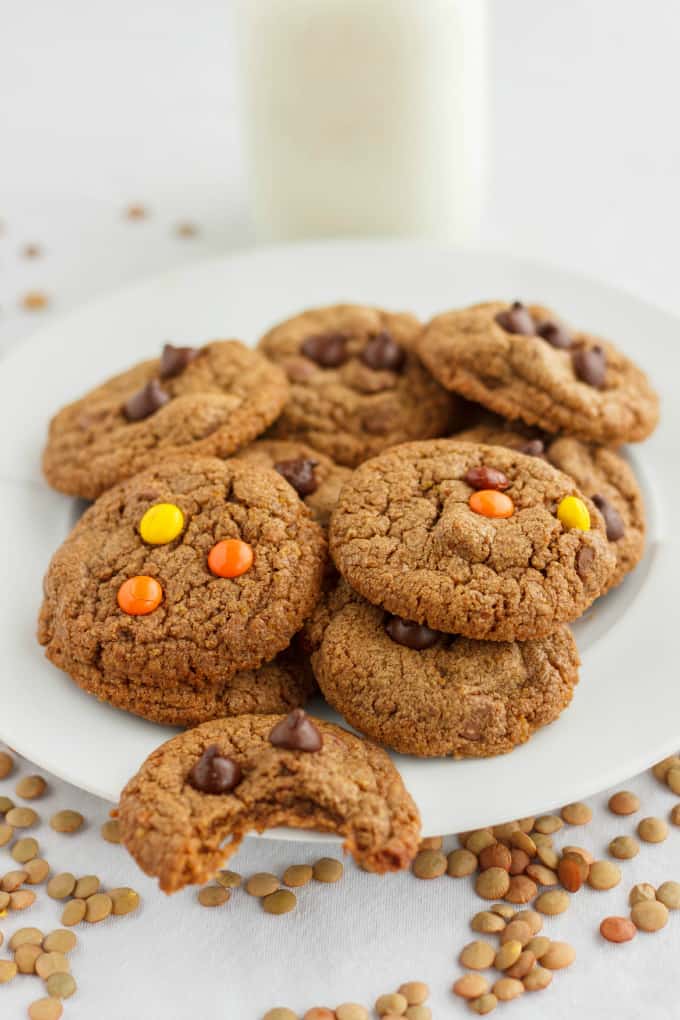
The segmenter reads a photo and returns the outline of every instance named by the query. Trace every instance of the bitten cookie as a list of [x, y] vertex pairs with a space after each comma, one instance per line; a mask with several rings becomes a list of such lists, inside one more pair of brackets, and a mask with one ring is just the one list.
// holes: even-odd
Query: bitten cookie
[[401, 617], [441, 630], [474, 638], [500, 641], [523, 640], [545, 636], [561, 623], [576, 619], [607, 586], [615, 565], [601, 513], [577, 488], [572, 480], [540, 459], [503, 448], [446, 440], [434, 440], [401, 445], [361, 465], [343, 488], [330, 525], [330, 546], [335, 563], [350, 585], [368, 600]]
[[613, 444], [644, 440], [655, 428], [659, 415], [659, 399], [642, 370], [610, 343], [590, 334], [567, 329], [548, 308], [489, 302], [435, 316], [425, 329], [419, 348], [423, 361], [442, 385], [510, 419], [519, 419], [553, 433], [561, 431], [588, 441]]
[[153, 752], [121, 793], [119, 818], [123, 842], [144, 872], [157, 877], [164, 892], [173, 892], [189, 884], [206, 882], [236, 850], [247, 833], [282, 825], [337, 833], [345, 837], [344, 847], [364, 869], [380, 873], [405, 868], [418, 850], [420, 821], [418, 811], [385, 751], [334, 725], [310, 718], [300, 709], [287, 716], [246, 716], [212, 721], [175, 737]]
[[336, 463], [353, 467], [387, 447], [406, 440], [443, 435], [452, 428], [456, 402], [426, 371], [415, 350], [421, 325], [413, 315], [353, 305], [339, 305], [306, 311], [274, 327], [260, 340], [259, 349], [285, 370], [291, 385], [290, 399], [271, 432], [276, 438], [301, 440], [333, 459]]
[[256, 466], [276, 469], [289, 482], [311, 511], [313, 516], [322, 526], [326, 527], [332, 511], [336, 505], [340, 489], [351, 473], [347, 468], [337, 465], [328, 457], [299, 442], [268, 439], [259, 439], [238, 453], [235, 459]]
[[293, 490], [278, 473], [218, 459], [188, 457], [165, 462], [108, 491], [87, 510], [53, 558], [46, 575], [38, 635], [48, 657], [87, 690], [104, 697], [111, 684], [120, 686], [120, 703], [142, 685], [156, 688], [160, 702], [166, 689], [172, 698], [177, 687], [198, 690], [197, 700], [223, 697], [228, 680], [241, 670], [255, 670], [285, 649], [317, 601], [325, 568], [326, 546], [323, 534]]
[[183, 454], [228, 456], [257, 437], [277, 417], [287, 398], [288, 388], [284, 373], [261, 355], [236, 340], [212, 342], [199, 349], [166, 345], [161, 358], [146, 361], [111, 379], [57, 413], [50, 424], [48, 440], [43, 456], [43, 469], [49, 485], [65, 493], [93, 500], [113, 485], [157, 463], [158, 459]]
[[567, 437], [530, 437], [500, 424], [494, 425], [482, 425], [456, 434], [455, 439], [503, 446], [544, 457], [557, 468], [572, 477], [578, 486], [596, 505], [605, 519], [607, 537], [616, 556], [616, 567], [609, 581], [608, 589], [617, 586], [638, 563], [644, 553], [646, 524], [642, 494], [632, 469], [620, 454], [607, 447]]
[[507, 752], [527, 740], [537, 729], [555, 720], [570, 701], [578, 676], [579, 657], [571, 632], [563, 625], [544, 638], [522, 642], [499, 642], [477, 641], [446, 634], [390, 615], [356, 595], [349, 595], [326, 628], [321, 646], [313, 658], [314, 669], [324, 697], [350, 724], [365, 735], [400, 752], [420, 756], [489, 756]]

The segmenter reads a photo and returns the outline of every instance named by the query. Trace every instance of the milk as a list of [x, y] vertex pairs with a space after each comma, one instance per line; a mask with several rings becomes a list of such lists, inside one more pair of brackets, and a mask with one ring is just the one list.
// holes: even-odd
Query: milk
[[250, 167], [249, 180], [255, 222], [260, 237], [270, 239], [352, 235], [425, 235], [464, 240], [474, 234], [480, 215], [483, 193], [486, 37], [485, 0], [237, 0], [239, 57], [242, 71], [244, 122]]

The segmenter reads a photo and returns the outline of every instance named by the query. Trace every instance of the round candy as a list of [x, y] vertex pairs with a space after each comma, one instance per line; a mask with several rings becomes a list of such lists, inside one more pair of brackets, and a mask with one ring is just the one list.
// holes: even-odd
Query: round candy
[[483, 516], [491, 518], [508, 518], [512, 516], [514, 511], [514, 504], [510, 496], [503, 492], [493, 489], [482, 489], [472, 493], [469, 500], [470, 509]]
[[574, 496], [566, 496], [561, 501], [557, 510], [557, 517], [566, 528], [575, 528], [584, 531], [590, 530], [590, 515], [586, 506], [582, 500]]
[[168, 503], [160, 503], [149, 508], [144, 515], [139, 526], [140, 535], [146, 543], [154, 545], [162, 545], [173, 541], [181, 532], [184, 526], [184, 515], [178, 506]]
[[208, 564], [211, 572], [217, 576], [227, 578], [236, 578], [249, 570], [253, 562], [253, 549], [249, 544], [239, 539], [228, 539], [219, 542], [211, 549], [208, 558]]
[[130, 578], [123, 582], [118, 591], [117, 598], [119, 608], [129, 615], [145, 615], [154, 611], [161, 603], [163, 596], [163, 592], [160, 584], [156, 579], [145, 575], [138, 575]]

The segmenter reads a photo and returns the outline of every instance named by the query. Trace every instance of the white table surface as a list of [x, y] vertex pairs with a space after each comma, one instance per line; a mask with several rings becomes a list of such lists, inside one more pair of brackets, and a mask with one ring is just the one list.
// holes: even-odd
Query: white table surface
[[[126, 282], [251, 242], [246, 203], [246, 180], [236, 119], [237, 95], [231, 67], [229, 0], [120, 2], [113, 7], [66, 0], [58, 4], [4, 0], [0, 44], [0, 351], [18, 342], [44, 320]], [[679, 137], [677, 125], [679, 7], [662, 0], [576, 0], [565, 6], [537, 0], [493, 0], [493, 152], [489, 201], [480, 242], [579, 268], [680, 312], [677, 278]], [[78, 930], [81, 942], [72, 959], [80, 991], [65, 1004], [65, 1017], [110, 1020], [187, 1020], [208, 1015], [229, 1020], [255, 1020], [274, 1004], [304, 1009], [349, 1000], [371, 1004], [378, 994], [414, 977], [431, 983], [434, 1017], [463, 1016], [467, 1010], [448, 990], [460, 972], [456, 953], [472, 937], [467, 920], [481, 906], [468, 881], [417, 882], [410, 874], [380, 880], [348, 866], [341, 885], [302, 889], [295, 913], [272, 919], [242, 891], [224, 907], [210, 912], [198, 906], [191, 890], [170, 899], [160, 895], [120, 849], [104, 843], [97, 832], [109, 806], [52, 778], [48, 797], [35, 805], [44, 817], [67, 805], [83, 812], [89, 826], [75, 837], [59, 836], [43, 824], [37, 835], [54, 869], [100, 874], [107, 885], [133, 884], [143, 895], [140, 913]], [[547, 931], [575, 943], [579, 958], [570, 971], [557, 975], [550, 990], [505, 1007], [518, 1017], [676, 1017], [680, 921], [674, 916], [664, 931], [619, 948], [602, 942], [596, 930], [603, 915], [626, 912], [626, 894], [632, 882], [680, 879], [680, 831], [672, 828], [669, 840], [622, 864], [624, 882], [610, 893], [579, 892], [566, 916], [546, 922]], [[249, 840], [233, 865], [245, 874], [311, 860], [334, 847]], [[612, 836], [633, 831], [635, 821], [607, 814], [605, 793], [591, 800], [596, 816], [590, 827], [560, 833], [555, 843], [580, 843], [603, 855]], [[39, 979], [24, 977], [0, 989], [0, 1017], [24, 1017], [28, 1003], [42, 994]], [[5, 936], [26, 923], [49, 930], [58, 925], [59, 907], [43, 894], [29, 912], [0, 920]], [[643, 814], [666, 816], [676, 799], [648, 774], [629, 781], [643, 800]], [[50, 294], [50, 308], [37, 314], [21, 310], [18, 299], [33, 288]], [[129, 224], [120, 213], [132, 201], [148, 205], [149, 219]], [[200, 227], [195, 239], [178, 239], [173, 229], [187, 219]], [[18, 255], [20, 245], [40, 243], [44, 256], [29, 261]], [[570, 763], [555, 761], [555, 801], [559, 807], [560, 776]], [[1, 849], [0, 872], [15, 866], [6, 849]], [[12, 793], [15, 777], [0, 782], [0, 794]]]

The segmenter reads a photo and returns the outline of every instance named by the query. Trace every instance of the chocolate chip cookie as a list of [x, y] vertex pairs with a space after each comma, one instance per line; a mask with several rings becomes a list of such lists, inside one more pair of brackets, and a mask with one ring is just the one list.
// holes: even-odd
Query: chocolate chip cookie
[[474, 638], [501, 641], [526, 640], [547, 635], [561, 623], [576, 619], [608, 585], [616, 561], [606, 537], [605, 522], [598, 508], [576, 488], [573, 480], [540, 459], [503, 448], [446, 440], [431, 440], [397, 446], [360, 466], [343, 488], [330, 525], [330, 547], [336, 566], [353, 588], [371, 602], [403, 618], [440, 630]]
[[579, 658], [574, 640], [567, 626], [560, 626], [545, 638], [520, 642], [477, 641], [443, 633], [391, 615], [346, 590], [342, 608], [332, 616], [312, 662], [321, 689], [329, 703], [363, 734], [400, 752], [420, 756], [489, 756], [507, 752], [527, 740], [537, 729], [555, 720], [570, 701], [578, 676]]
[[338, 305], [303, 312], [270, 330], [260, 341], [259, 349], [285, 370], [291, 385], [290, 399], [271, 432], [277, 438], [300, 440], [333, 459], [336, 463], [352, 467], [384, 449], [401, 441], [442, 435], [453, 428], [456, 400], [431, 377], [415, 352], [421, 325], [413, 315], [354, 305]]
[[644, 372], [611, 343], [587, 333], [567, 329], [549, 309], [537, 305], [527, 307], [516, 301], [513, 305], [495, 301], [437, 315], [426, 327], [418, 350], [430, 371], [444, 386], [486, 406], [506, 418], [519, 419], [554, 433], [562, 431], [583, 440], [609, 444], [644, 440], [654, 430], [659, 417], [659, 400]]
[[145, 873], [156, 877], [165, 893], [208, 880], [238, 848], [245, 834], [281, 825], [337, 833], [345, 837], [344, 847], [366, 871], [382, 872], [404, 869], [417, 852], [420, 823], [418, 811], [385, 751], [332, 724], [316, 720], [298, 710], [287, 717], [251, 715], [213, 721], [178, 735], [153, 752], [122, 792], [119, 818], [123, 842]]
[[166, 345], [161, 357], [146, 361], [111, 379], [57, 413], [50, 424], [48, 440], [43, 457], [43, 470], [50, 485], [65, 493], [93, 500], [113, 485], [156, 463], [160, 458], [183, 454], [228, 456], [257, 437], [277, 417], [288, 396], [288, 385], [282, 370], [237, 340], [215, 341], [199, 349]]
[[165, 722], [181, 701], [177, 690], [187, 689], [182, 709], [190, 719], [192, 697], [197, 715], [229, 698], [244, 680], [229, 681], [242, 670], [256, 670], [286, 648], [318, 600], [326, 561], [326, 544], [322, 531], [291, 487], [277, 472], [214, 458], [185, 457], [165, 462], [109, 490], [87, 510], [53, 558], [46, 575], [38, 635], [48, 658], [86, 689], [101, 697], [110, 697], [112, 686], [119, 689], [114, 702]]
[[269, 439], [259, 439], [239, 452], [236, 457], [239, 461], [277, 470], [292, 486], [311, 511], [313, 516], [322, 526], [326, 527], [332, 511], [336, 505], [340, 489], [351, 473], [349, 469], [338, 465], [325, 455], [300, 442]]
[[609, 581], [608, 589], [618, 585], [637, 564], [644, 553], [646, 524], [642, 494], [632, 469], [620, 453], [607, 447], [567, 437], [552, 437], [520, 432], [500, 423], [474, 427], [456, 434], [455, 439], [504, 446], [545, 458], [557, 468], [574, 479], [577, 485], [596, 505], [605, 519], [607, 537], [616, 556], [616, 567]]

